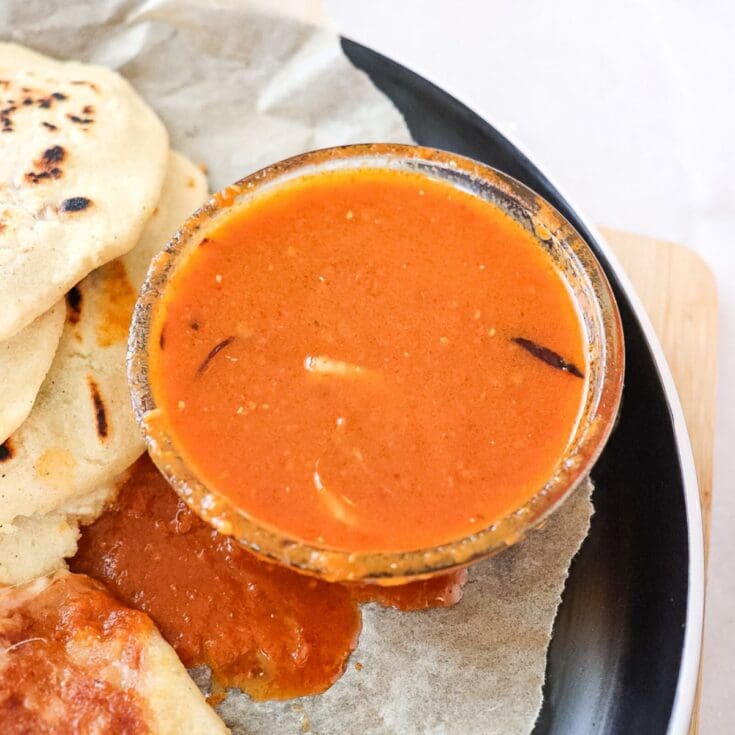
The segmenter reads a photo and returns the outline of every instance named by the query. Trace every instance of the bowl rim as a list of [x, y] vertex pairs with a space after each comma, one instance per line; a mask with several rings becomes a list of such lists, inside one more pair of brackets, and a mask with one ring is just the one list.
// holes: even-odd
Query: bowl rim
[[[482, 560], [512, 545], [545, 521], [586, 478], [612, 432], [621, 399], [625, 362], [622, 323], [614, 296], [601, 265], [583, 238], [555, 208], [521, 182], [489, 166], [460, 155], [418, 145], [375, 143], [340, 146], [312, 151], [279, 161], [255, 172], [215, 194], [187, 220], [151, 264], [134, 309], [128, 345], [127, 368], [135, 418], [141, 428], [151, 458], [187, 505], [220, 532], [234, 537], [241, 545], [262, 557], [332, 581], [372, 581], [382, 583], [398, 583], [458, 568]], [[149, 348], [156, 335], [152, 334], [154, 315], [170, 278], [194, 247], [206, 236], [207, 227], [232, 209], [246, 206], [251, 198], [293, 179], [343, 168], [393, 168], [407, 165], [417, 172], [455, 184], [472, 180], [488, 187], [514, 210], [514, 219], [525, 218], [525, 225], [541, 244], [552, 243], [575, 260], [592, 291], [591, 317], [600, 333], [600, 354], [593, 370], [586, 370], [587, 398], [583, 412], [587, 419], [582, 437], [577, 436], [582, 421], [552, 476], [525, 504], [485, 528], [437, 546], [409, 551], [380, 552], [370, 551], [354, 552], [296, 539], [250, 516], [225, 496], [204, 485], [177, 450], [163, 410], [156, 405], [148, 378]]]

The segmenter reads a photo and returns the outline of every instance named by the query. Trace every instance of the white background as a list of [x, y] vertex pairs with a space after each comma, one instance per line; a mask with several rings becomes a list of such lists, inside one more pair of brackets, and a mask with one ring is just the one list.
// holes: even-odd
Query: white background
[[325, 0], [326, 9], [339, 31], [423, 73], [518, 139], [594, 222], [685, 243], [704, 257], [718, 277], [720, 305], [720, 340], [713, 522], [705, 637], [705, 667], [702, 730], [705, 735], [735, 732], [735, 492], [735, 292], [732, 285], [735, 280], [735, 2], [708, 0], [591, 0]]

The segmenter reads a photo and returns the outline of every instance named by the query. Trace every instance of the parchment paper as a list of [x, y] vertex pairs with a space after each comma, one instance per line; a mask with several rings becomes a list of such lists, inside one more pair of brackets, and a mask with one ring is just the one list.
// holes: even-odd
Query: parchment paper
[[[0, 4], [0, 30], [5, 40], [14, 40], [55, 56], [98, 62], [121, 70], [157, 111], [169, 129], [173, 146], [208, 166], [211, 186], [216, 190], [265, 164], [309, 149], [352, 142], [410, 140], [401, 116], [365, 75], [351, 67], [332, 32], [266, 13], [264, 0], [207, 2], [114, 0], [65, 2], [61, 0], [6, 0]], [[359, 645], [344, 676], [326, 694], [291, 702], [256, 704], [240, 693], [232, 693], [218, 709], [236, 733], [422, 733], [502, 734], [529, 733], [539, 712], [549, 636], [570, 562], [586, 534], [592, 509], [586, 485], [540, 530], [509, 551], [472, 569], [464, 600], [454, 609], [405, 614], [371, 605], [364, 608], [364, 625]]]

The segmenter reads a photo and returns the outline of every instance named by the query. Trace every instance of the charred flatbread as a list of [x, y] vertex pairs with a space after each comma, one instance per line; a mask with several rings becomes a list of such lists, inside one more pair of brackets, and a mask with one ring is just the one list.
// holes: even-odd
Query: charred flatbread
[[0, 533], [9, 532], [6, 525], [17, 518], [44, 515], [111, 482], [143, 452], [143, 441], [133, 418], [126, 377], [125, 358], [129, 324], [138, 289], [153, 255], [162, 248], [178, 226], [206, 197], [206, 181], [199, 169], [181, 155], [172, 153], [159, 207], [147, 225], [139, 243], [134, 250], [96, 270], [72, 290], [75, 309], [69, 309], [58, 351], [29, 417], [7, 441], [8, 449], [0, 466]]
[[0, 292], [3, 296], [3, 307], [0, 311], [0, 341], [9, 339], [54, 305], [72, 286], [97, 267], [133, 249], [158, 200], [168, 161], [168, 134], [157, 116], [120, 75], [104, 67], [52, 59], [15, 44], [0, 43]]

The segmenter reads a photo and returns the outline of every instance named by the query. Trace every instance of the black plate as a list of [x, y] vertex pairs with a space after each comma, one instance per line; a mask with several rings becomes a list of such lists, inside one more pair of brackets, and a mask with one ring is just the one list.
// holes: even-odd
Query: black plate
[[533, 733], [575, 734], [612, 733], [651, 735], [682, 730], [681, 717], [673, 714], [682, 664], [695, 665], [683, 660], [689, 581], [689, 547], [685, 480], [669, 401], [651, 349], [634, 310], [603, 248], [565, 199], [536, 166], [490, 124], [441, 89], [398, 64], [352, 41], [342, 40], [344, 51], [356, 66], [365, 71], [402, 112], [416, 142], [466, 155], [502, 170], [534, 189], [565, 215], [596, 253], [613, 287], [623, 319], [627, 364], [623, 405], [619, 423], [593, 473], [595, 511], [589, 536], [573, 563], [555, 625], [548, 658], [543, 710]]

